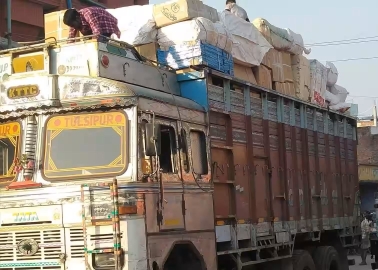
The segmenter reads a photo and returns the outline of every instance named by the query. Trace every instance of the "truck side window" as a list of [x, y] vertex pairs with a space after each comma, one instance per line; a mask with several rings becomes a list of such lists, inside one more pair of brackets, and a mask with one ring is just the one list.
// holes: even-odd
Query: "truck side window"
[[193, 169], [195, 173], [203, 175], [208, 173], [208, 164], [207, 157], [206, 142], [206, 138], [205, 134], [201, 131], [192, 130], [191, 132], [190, 130], [190, 138], [192, 157]]
[[176, 145], [175, 135], [175, 131], [172, 127], [168, 126], [161, 126], [161, 154], [159, 157], [160, 163], [160, 167], [164, 173], [171, 173], [175, 172], [175, 158], [177, 150]]
[[10, 148], [3, 140], [1, 141], [0, 142], [0, 151], [1, 165], [2, 165], [0, 168], [0, 175], [5, 175], [8, 173], [8, 169], [10, 165], [9, 162], [9, 155], [14, 156], [14, 149]]

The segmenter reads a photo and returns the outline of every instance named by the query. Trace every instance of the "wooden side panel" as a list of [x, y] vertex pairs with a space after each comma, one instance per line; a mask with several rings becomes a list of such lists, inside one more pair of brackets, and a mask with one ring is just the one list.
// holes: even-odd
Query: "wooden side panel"
[[[326, 154], [326, 141], [324, 131], [324, 125], [323, 123], [322, 128], [323, 132], [318, 131], [318, 151], [319, 165], [319, 169], [320, 173], [319, 174], [320, 196], [322, 217], [323, 219], [327, 219], [331, 217], [330, 214], [330, 209], [329, 205], [331, 201], [329, 199], [329, 194], [328, 189], [329, 191], [328, 182], [328, 166]], [[326, 225], [329, 226], [329, 224]]]
[[[251, 216], [250, 206], [251, 192], [251, 184], [249, 180], [250, 176], [248, 172], [248, 157], [246, 141], [246, 127], [245, 116], [242, 114], [231, 112], [230, 115], [232, 127], [233, 152], [235, 171], [235, 189], [236, 209], [236, 215], [239, 220], [250, 220]], [[244, 106], [242, 109], [244, 110]]]
[[285, 148], [286, 152], [284, 157], [286, 162], [285, 167], [287, 182], [288, 193], [287, 196], [288, 210], [289, 220], [298, 220], [299, 217], [297, 209], [298, 205], [298, 198], [297, 193], [293, 193], [297, 186], [295, 178], [295, 163], [296, 159], [294, 155], [295, 153], [293, 134], [294, 133], [292, 128], [289, 124], [285, 124], [284, 128], [285, 130]]
[[270, 186], [269, 182], [268, 161], [266, 153], [266, 148], [264, 142], [264, 138], [265, 136], [264, 131], [263, 108], [263, 102], [261, 94], [256, 92], [250, 91], [251, 123], [252, 137], [254, 166], [253, 171], [255, 182], [255, 191], [254, 198], [256, 206], [256, 211], [255, 216], [258, 221], [268, 221], [272, 218], [271, 213]]
[[235, 214], [234, 194], [232, 185], [234, 180], [234, 175], [231, 169], [233, 166], [233, 162], [230, 156], [228, 142], [230, 139], [230, 135], [226, 132], [229, 127], [228, 115], [225, 115], [221, 113], [211, 112], [209, 117], [210, 121], [210, 134], [212, 141], [211, 158], [214, 165], [214, 174], [213, 178], [214, 184], [215, 215], [217, 218], [226, 218], [233, 217]]
[[353, 216], [354, 212], [355, 200], [356, 194], [359, 188], [358, 177], [358, 172], [355, 165], [357, 162], [356, 158], [357, 156], [356, 150], [357, 148], [357, 142], [353, 140], [354, 135], [353, 132], [353, 127], [351, 123], [347, 123], [346, 132], [347, 130], [347, 138], [346, 142], [347, 154], [346, 153], [347, 159], [346, 163], [348, 168], [347, 186], [349, 187], [348, 192], [349, 197], [350, 195], [349, 205], [349, 209], [348, 216]]
[[296, 157], [296, 167], [295, 174], [297, 178], [297, 187], [295, 191], [298, 194], [299, 204], [298, 206], [299, 210], [300, 229], [306, 229], [306, 224], [305, 220], [308, 219], [308, 212], [305, 206], [305, 166], [304, 168], [305, 161], [303, 160], [304, 152], [302, 141], [301, 117], [300, 112], [300, 108], [294, 108], [295, 118], [295, 125], [294, 129], [296, 142], [295, 141], [296, 151], [295, 155]]

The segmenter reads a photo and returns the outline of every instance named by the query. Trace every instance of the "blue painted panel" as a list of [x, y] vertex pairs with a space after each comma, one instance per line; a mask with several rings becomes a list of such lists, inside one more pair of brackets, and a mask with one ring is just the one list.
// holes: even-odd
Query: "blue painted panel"
[[202, 71], [193, 71], [189, 72], [175, 75], [177, 76], [177, 80], [178, 82], [185, 81], [190, 81], [198, 79], [204, 79], [205, 77], [204, 72]]
[[179, 82], [182, 97], [187, 98], [197, 103], [203, 107], [204, 107], [207, 112], [209, 107], [208, 103], [207, 92], [207, 87], [206, 80], [204, 79], [197, 79], [195, 80], [187, 81], [183, 81]]
[[360, 190], [361, 206], [361, 210], [362, 212], [367, 211], [374, 211], [374, 204], [375, 200], [374, 195], [375, 192], [378, 192], [378, 184], [376, 183], [360, 183]]
[[170, 47], [166, 50], [160, 49], [159, 48], [157, 52], [158, 62], [167, 65], [176, 69], [181, 69], [189, 67], [192, 65], [205, 65], [211, 68], [227, 74], [233, 76], [234, 74], [234, 68], [233, 57], [228, 53], [212, 45], [205, 43], [201, 41], [198, 41], [193, 44], [185, 44], [177, 45]]

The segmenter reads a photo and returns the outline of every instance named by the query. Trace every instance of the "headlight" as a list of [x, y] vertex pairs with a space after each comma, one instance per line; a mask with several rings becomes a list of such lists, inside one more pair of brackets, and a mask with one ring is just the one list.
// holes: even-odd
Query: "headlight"
[[[94, 253], [93, 255], [92, 253], [92, 265], [95, 270], [114, 270], [115, 266], [115, 261], [114, 254], [112, 253], [97, 253], [99, 254]], [[123, 267], [123, 255], [121, 255], [121, 264]]]

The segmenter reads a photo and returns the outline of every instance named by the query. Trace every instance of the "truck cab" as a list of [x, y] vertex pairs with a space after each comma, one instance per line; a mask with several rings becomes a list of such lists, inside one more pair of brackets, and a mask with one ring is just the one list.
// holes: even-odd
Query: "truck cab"
[[175, 72], [146, 61], [131, 47], [121, 42], [99, 42], [93, 39], [71, 43], [38, 44], [0, 52], [0, 117], [2, 170], [0, 205], [0, 268], [13, 269], [134, 269], [178, 269], [177, 264], [185, 263], [191, 269], [216, 269], [215, 236], [212, 198], [210, 179], [211, 174], [205, 109], [197, 103], [181, 96]]

